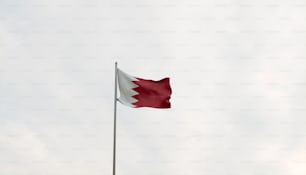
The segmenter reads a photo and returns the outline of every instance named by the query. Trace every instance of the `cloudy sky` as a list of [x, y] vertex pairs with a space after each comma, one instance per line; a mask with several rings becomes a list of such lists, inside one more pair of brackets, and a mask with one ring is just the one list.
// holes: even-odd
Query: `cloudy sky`
[[174, 0], [132, 0], [128, 1], [84, 0], [1, 0], [0, 8], [0, 175], [112, 175], [112, 153], [114, 74], [114, 61], [118, 62], [120, 68], [129, 74], [148, 79], [159, 79], [169, 75], [173, 91], [172, 108], [165, 110], [147, 109], [134, 109], [118, 104], [117, 175], [188, 175], [192, 174], [205, 175], [306, 175], [306, 169], [306, 56], [305, 52], [306, 44], [306, 5], [304, 0], [192, 0], [188, 1]]

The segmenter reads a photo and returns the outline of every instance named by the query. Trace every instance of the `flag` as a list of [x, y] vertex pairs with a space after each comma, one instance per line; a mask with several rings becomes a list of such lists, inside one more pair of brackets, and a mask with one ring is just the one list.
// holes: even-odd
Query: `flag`
[[132, 76], [124, 72], [117, 68], [118, 78], [118, 83], [119, 87], [120, 97], [118, 98], [119, 102], [125, 105], [136, 108], [142, 107], [163, 108], [171, 108], [170, 99], [172, 91], [170, 85], [170, 78], [165, 78], [157, 81], [140, 78]]

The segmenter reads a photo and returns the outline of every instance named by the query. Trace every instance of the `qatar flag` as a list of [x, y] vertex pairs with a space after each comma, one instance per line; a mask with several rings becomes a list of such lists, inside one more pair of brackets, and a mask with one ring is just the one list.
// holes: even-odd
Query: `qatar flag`
[[157, 81], [144, 79], [132, 76], [124, 72], [117, 68], [118, 77], [118, 81], [120, 96], [118, 99], [122, 104], [132, 107], [137, 108], [141, 107], [162, 108], [171, 108], [170, 99], [172, 91], [170, 85], [170, 78], [164, 78]]

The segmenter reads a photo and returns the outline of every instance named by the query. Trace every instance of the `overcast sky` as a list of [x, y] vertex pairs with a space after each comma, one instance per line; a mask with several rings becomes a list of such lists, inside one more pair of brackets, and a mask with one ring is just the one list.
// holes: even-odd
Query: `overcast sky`
[[117, 61], [120, 69], [134, 76], [150, 79], [159, 79], [170, 76], [173, 93], [171, 109], [162, 110], [145, 108], [135, 109], [118, 104], [117, 143], [117, 175], [124, 175], [277, 175], [306, 175], [306, 169], [306, 56], [305, 52], [306, 46], [306, 5], [304, 0], [193, 0], [186, 1], [176, 0], [132, 0], [126, 1], [82, 0], [1, 0], [0, 8], [0, 175], [112, 175], [113, 108], [114, 80], [114, 62]]

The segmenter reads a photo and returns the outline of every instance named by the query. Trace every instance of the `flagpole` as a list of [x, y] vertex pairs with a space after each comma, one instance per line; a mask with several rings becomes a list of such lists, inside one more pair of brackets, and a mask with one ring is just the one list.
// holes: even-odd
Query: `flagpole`
[[118, 77], [117, 72], [117, 62], [115, 62], [115, 82], [114, 99], [114, 131], [113, 135], [114, 133], [113, 144], [113, 175], [117, 174], [116, 173], [116, 120], [117, 104], [117, 75]]

